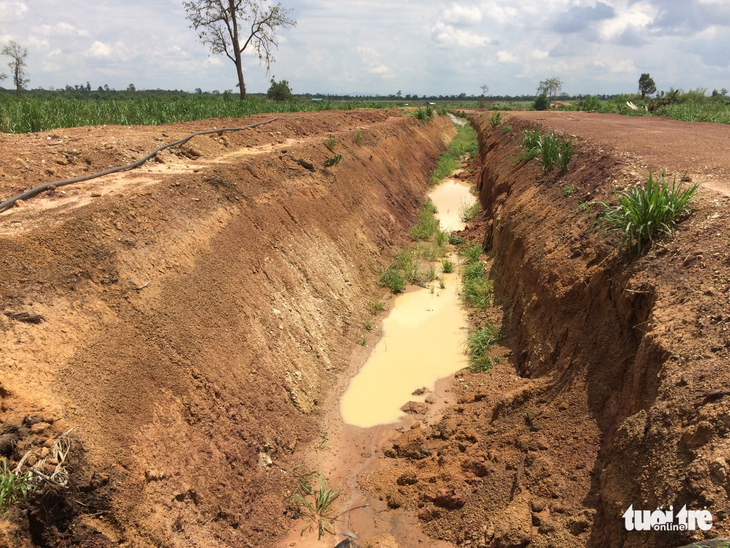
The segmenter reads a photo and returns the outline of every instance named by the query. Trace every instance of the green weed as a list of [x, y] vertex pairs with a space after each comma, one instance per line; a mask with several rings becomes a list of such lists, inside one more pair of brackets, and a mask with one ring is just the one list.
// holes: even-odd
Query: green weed
[[447, 259], [442, 259], [441, 264], [442, 272], [447, 273], [452, 273], [454, 268], [454, 263], [451, 261]]
[[502, 122], [502, 116], [500, 112], [496, 112], [498, 113], [493, 114], [490, 119], [490, 124], [493, 129], [499, 126]]
[[477, 200], [471, 203], [465, 202], [460, 203], [459, 208], [459, 216], [462, 221], [466, 222], [470, 220], [481, 212], [481, 205]]
[[571, 196], [576, 190], [578, 188], [574, 185], [565, 185], [562, 189], [563, 195], [567, 197]]
[[368, 332], [372, 331], [372, 330], [374, 326], [372, 321], [368, 319], [363, 322], [363, 329]]
[[333, 135], [329, 135], [324, 141], [324, 145], [332, 152], [334, 152], [335, 146], [336, 148], [337, 142], [336, 137]]
[[370, 312], [372, 315], [376, 315], [381, 312], [385, 310], [385, 305], [384, 301], [378, 299], [370, 303], [369, 309], [370, 307]]
[[417, 241], [421, 240], [425, 241], [430, 239], [435, 236], [440, 229], [439, 221], [433, 216], [437, 209], [429, 199], [424, 206], [424, 208], [418, 215], [419, 223], [413, 227], [411, 229], [410, 233], [413, 239]]
[[478, 262], [479, 258], [483, 251], [482, 246], [478, 244], [474, 244], [464, 248], [460, 250], [460, 254], [465, 257], [466, 263]]
[[444, 231], [445, 230], [438, 229], [435, 234], [435, 241], [437, 245], [437, 246], [442, 247], [448, 242], [449, 236], [448, 232]]
[[465, 242], [464, 238], [454, 234], [451, 234], [449, 238], [449, 243], [452, 245], [459, 245]]
[[591, 210], [595, 206], [595, 202], [589, 201], [585, 201], [583, 202], [579, 202], [577, 206], [580, 212], [581, 211], [586, 211]]
[[636, 244], [639, 255], [644, 245], [653, 241], [653, 237], [658, 233], [669, 233], [678, 216], [688, 212], [689, 206], [698, 187], [698, 183], [684, 190], [674, 182], [670, 187], [661, 175], [660, 182], [655, 181], [651, 171], [646, 186], [642, 189], [634, 188], [629, 192], [620, 192], [618, 205], [614, 206], [601, 202], [605, 209], [599, 221], [607, 230], [621, 232], [623, 236], [622, 242], [630, 252]]
[[361, 131], [362, 130], [358, 129], [355, 134], [353, 138], [353, 141], [354, 143], [359, 145], [360, 144], [362, 139]]
[[359, 337], [357, 341], [358, 344], [362, 346], [366, 346], [367, 342], [367, 340], [365, 336], [364, 335], [360, 337]]
[[30, 477], [29, 471], [20, 476], [18, 476], [7, 467], [7, 461], [2, 458], [2, 470], [0, 470], [0, 516], [11, 506], [25, 501], [29, 492], [32, 487], [29, 481]]
[[510, 125], [506, 125], [502, 130], [503, 134], [507, 134], [508, 133], [512, 130], [512, 126]]
[[564, 138], [559, 141], [558, 146], [558, 159], [557, 161], [560, 173], [562, 174], [567, 173], [568, 165], [573, 156], [573, 150], [572, 139], [566, 141]]
[[288, 507], [297, 512], [304, 521], [301, 532], [302, 536], [305, 531], [317, 531], [319, 540], [326, 534], [335, 534], [334, 522], [339, 515], [334, 504], [340, 493], [340, 489], [335, 489], [329, 486], [322, 472], [318, 471], [310, 471], [304, 466], [294, 467], [293, 473], [296, 480], [296, 485], [293, 493], [287, 499]]
[[329, 159], [328, 159], [324, 162], [324, 166], [327, 167], [331, 167], [338, 164], [341, 160], [342, 159], [342, 155], [340, 154], [336, 154], [336, 155]]
[[469, 369], [474, 371], [485, 372], [489, 371], [493, 365], [493, 361], [489, 353], [490, 347], [500, 340], [501, 336], [499, 330], [490, 322], [477, 329], [472, 329], [466, 343], [466, 351], [469, 357], [470, 364]]
[[405, 290], [407, 283], [402, 273], [395, 269], [390, 268], [390, 266], [382, 273], [377, 285], [386, 287], [394, 294], [402, 292]]

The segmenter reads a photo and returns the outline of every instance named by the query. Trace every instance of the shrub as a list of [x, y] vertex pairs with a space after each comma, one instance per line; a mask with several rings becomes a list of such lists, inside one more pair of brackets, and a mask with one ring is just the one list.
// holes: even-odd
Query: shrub
[[337, 142], [336, 137], [333, 135], [329, 135], [324, 141], [324, 145], [332, 152], [334, 152], [335, 146], [336, 148]]
[[561, 138], [558, 143], [558, 157], [557, 161], [559, 168], [560, 173], [563, 174], [567, 172], [569, 162], [572, 158], [573, 154], [572, 139], [568, 140]]
[[[267, 93], [267, 97], [273, 101], [280, 102], [290, 101], [293, 99], [293, 95], [289, 85], [288, 81], [284, 80], [277, 82], [272, 77], [271, 81], [271, 85]], [[226, 98], [224, 91], [224, 101]]]
[[441, 262], [442, 272], [445, 273], [449, 273], [453, 272], [454, 264], [453, 262], [447, 259], [443, 259]]
[[550, 103], [547, 95], [543, 93], [538, 96], [534, 102], [533, 106], [534, 110], [539, 111], [543, 111], [549, 109]]
[[601, 112], [601, 101], [597, 96], [587, 95], [582, 99], [578, 102], [578, 106], [579, 110], [586, 111], [594, 111]]
[[635, 244], [640, 254], [644, 245], [653, 241], [654, 235], [661, 232], [670, 233], [672, 225], [676, 223], [677, 217], [689, 211], [689, 206], [698, 187], [698, 183], [683, 190], [674, 181], [671, 188], [660, 175], [661, 182], [656, 182], [651, 171], [646, 186], [642, 189], [634, 188], [629, 192], [620, 192], [618, 205], [612, 206], [604, 202], [600, 202], [605, 208], [599, 222], [609, 230], [621, 232], [623, 236], [622, 242], [630, 253]]
[[381, 312], [385, 310], [385, 304], [383, 300], [377, 299], [371, 303], [369, 307], [370, 309], [370, 313], [374, 315], [376, 315]]
[[361, 142], [362, 137], [360, 128], [358, 129], [355, 134], [353, 138], [353, 141], [354, 143], [359, 145]]
[[286, 498], [289, 508], [300, 514], [305, 523], [302, 528], [302, 534], [307, 530], [312, 531], [316, 529], [318, 534], [318, 540], [327, 533], [335, 534], [334, 522], [339, 514], [333, 504], [340, 494], [340, 490], [329, 487], [323, 473], [319, 471], [310, 471], [304, 466], [294, 467], [293, 473], [297, 483], [291, 495]]
[[499, 126], [502, 122], [502, 116], [500, 112], [496, 112], [498, 113], [493, 114], [490, 119], [490, 124], [493, 129]]

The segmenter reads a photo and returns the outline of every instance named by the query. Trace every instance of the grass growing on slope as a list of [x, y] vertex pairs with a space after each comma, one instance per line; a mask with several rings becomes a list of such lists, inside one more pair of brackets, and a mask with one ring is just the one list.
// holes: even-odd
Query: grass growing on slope
[[339, 496], [340, 490], [329, 486], [322, 472], [318, 471], [310, 471], [304, 466], [298, 466], [293, 470], [297, 483], [292, 493], [287, 499], [288, 506], [299, 514], [305, 522], [302, 528], [302, 534], [306, 531], [317, 531], [319, 540], [327, 533], [335, 534], [334, 522], [340, 514], [334, 506], [335, 501]]
[[629, 192], [620, 192], [618, 205], [614, 206], [601, 202], [605, 209], [599, 221], [607, 230], [621, 232], [623, 236], [622, 242], [630, 253], [636, 245], [639, 255], [645, 245], [652, 242], [655, 235], [659, 233], [669, 233], [679, 216], [689, 211], [689, 206], [698, 187], [698, 183], [684, 190], [674, 182], [669, 186], [661, 175], [656, 182], [651, 172], [644, 188], [634, 188]]
[[18, 476], [7, 467], [7, 461], [2, 458], [2, 468], [0, 471], [0, 515], [11, 506], [21, 502], [25, 501], [31, 486], [29, 482], [29, 473]]
[[472, 329], [466, 343], [470, 364], [469, 369], [480, 372], [485, 372], [491, 369], [494, 361], [490, 354], [489, 349], [502, 337], [499, 331], [491, 322], [487, 322], [481, 327], [476, 329]]

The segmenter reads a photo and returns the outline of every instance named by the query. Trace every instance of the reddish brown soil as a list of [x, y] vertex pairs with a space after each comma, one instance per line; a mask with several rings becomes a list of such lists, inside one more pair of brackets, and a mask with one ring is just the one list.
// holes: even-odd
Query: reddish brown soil
[[[396, 439], [380, 471], [360, 481], [367, 491], [417, 513], [429, 535], [476, 547], [562, 546], [677, 546], [695, 539], [729, 536], [730, 362], [730, 271], [730, 198], [713, 188], [701, 187], [691, 215], [680, 223], [673, 235], [661, 237], [640, 257], [618, 253], [619, 237], [601, 234], [594, 225], [602, 200], [615, 201], [615, 193], [647, 178], [649, 170], [688, 173], [698, 182], [712, 177], [721, 190], [728, 184], [730, 157], [721, 147], [730, 141], [730, 127], [659, 120], [564, 113], [520, 113], [493, 130], [486, 114], [472, 119], [480, 134], [482, 167], [474, 166], [484, 212], [467, 232], [472, 241], [483, 241], [488, 249], [490, 274], [495, 283], [496, 307], [489, 315], [502, 327], [505, 336], [494, 354], [507, 358], [487, 374], [465, 372], [456, 376], [460, 404], [447, 412], [439, 424], [412, 430]], [[542, 127], [576, 134], [576, 155], [567, 174], [544, 176], [536, 161], [516, 163], [522, 131], [538, 117]], [[647, 510], [674, 505], [675, 512], [684, 506], [710, 509], [715, 523], [709, 532], [626, 532], [621, 515], [630, 506]]]
[[[397, 111], [326, 113], [236, 133], [196, 138], [180, 149], [163, 153], [160, 162], [136, 171], [46, 193], [0, 215], [0, 296], [3, 312], [43, 316], [39, 324], [0, 314], [0, 426], [17, 444], [8, 452], [12, 466], [28, 451], [39, 454], [47, 437], [72, 427], [71, 489], [36, 496], [28, 510], [16, 510], [0, 530], [0, 546], [270, 546], [292, 526], [283, 510], [296, 448], [316, 443], [324, 399], [357, 346], [370, 301], [380, 293], [375, 284], [383, 257], [399, 247], [418, 210], [434, 160], [456, 130], [446, 116], [423, 125]], [[242, 120], [219, 120], [145, 128], [104, 127], [72, 129], [29, 135], [0, 135], [0, 195], [6, 197], [34, 184], [108, 168], [196, 130], [238, 126], [267, 117]], [[32, 414], [52, 425], [41, 435], [31, 431]], [[337, 152], [343, 159], [330, 169], [322, 165]], [[324, 146], [330, 133], [338, 140], [333, 153]], [[313, 163], [314, 173], [297, 159]]]

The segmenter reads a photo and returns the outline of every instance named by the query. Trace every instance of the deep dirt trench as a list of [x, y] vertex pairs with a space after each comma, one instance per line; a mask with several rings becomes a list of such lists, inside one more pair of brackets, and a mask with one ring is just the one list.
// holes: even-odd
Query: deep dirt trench
[[[282, 121], [248, 133], [197, 138], [177, 151], [167, 151], [156, 165], [72, 190], [49, 193], [0, 215], [0, 384], [0, 427], [11, 464], [28, 452], [41, 454], [45, 441], [74, 426], [70, 489], [50, 492], [0, 521], [0, 546], [306, 546], [282, 502], [291, 485], [291, 469], [327, 443], [319, 458], [330, 480], [370, 499], [373, 512], [352, 511], [343, 527], [370, 535], [392, 533], [405, 546], [678, 546], [701, 537], [728, 536], [730, 413], [729, 399], [729, 199], [711, 187], [726, 184], [729, 159], [702, 155], [703, 165], [686, 166], [668, 150], [636, 149], [633, 143], [648, 130], [702, 149], [702, 125], [629, 118], [614, 139], [601, 140], [601, 118], [543, 119], [542, 126], [576, 132], [576, 156], [566, 176], [544, 175], [536, 163], [517, 163], [520, 135], [535, 114], [511, 116], [494, 129], [484, 113], [471, 120], [480, 137], [480, 156], [469, 168], [485, 211], [463, 232], [469, 241], [483, 243], [496, 297], [490, 316], [505, 333], [495, 352], [504, 358], [489, 374], [464, 371], [438, 385], [440, 414], [354, 438], [339, 434], [327, 415], [368, 349], [357, 344], [369, 314], [368, 305], [384, 294], [375, 284], [379, 266], [405, 244], [436, 159], [456, 130], [446, 116], [422, 125], [396, 111], [331, 113], [301, 121]], [[0, 135], [0, 192], [6, 197], [23, 187], [117, 164], [192, 131], [234, 125], [214, 120], [152, 128], [85, 128], [21, 136]], [[691, 216], [639, 258], [618, 254], [618, 238], [595, 231], [598, 202], [646, 177], [650, 168], [714, 178], [699, 194]], [[621, 516], [628, 507], [686, 506], [713, 512], [713, 528], [708, 532], [625, 532]], [[343, 469], [349, 455], [368, 468]], [[339, 152], [342, 162], [327, 169], [322, 163]], [[334, 151], [323, 144], [329, 134], [337, 139]], [[41, 323], [22, 321], [24, 311]]]

